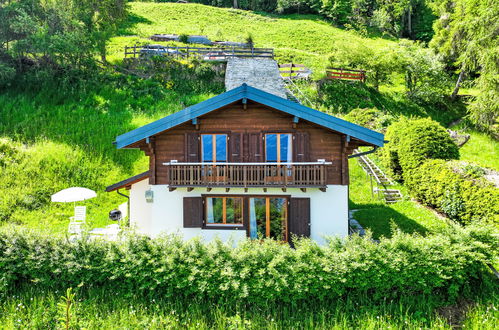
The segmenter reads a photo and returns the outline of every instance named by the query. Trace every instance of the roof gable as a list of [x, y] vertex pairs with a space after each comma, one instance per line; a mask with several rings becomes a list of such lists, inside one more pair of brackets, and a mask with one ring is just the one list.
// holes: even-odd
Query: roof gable
[[241, 86], [189, 107], [158, 120], [121, 135], [116, 138], [116, 144], [118, 148], [123, 148], [142, 140], [172, 128], [242, 99], [249, 99], [256, 102], [281, 111], [321, 126], [350, 136], [376, 146], [383, 146], [384, 135], [374, 131], [338, 118], [271, 94], [250, 86], [243, 84]]

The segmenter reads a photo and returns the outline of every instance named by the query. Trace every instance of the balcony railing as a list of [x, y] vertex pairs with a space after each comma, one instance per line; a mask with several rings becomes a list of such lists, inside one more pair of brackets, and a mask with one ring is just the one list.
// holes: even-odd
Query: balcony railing
[[325, 187], [327, 184], [327, 175], [326, 166], [332, 164], [327, 162], [303, 163], [178, 163], [172, 162], [163, 164], [168, 166], [168, 171], [169, 185], [173, 187], [273, 187], [285, 188], [283, 187], [296, 187], [300, 188], [313, 187]]

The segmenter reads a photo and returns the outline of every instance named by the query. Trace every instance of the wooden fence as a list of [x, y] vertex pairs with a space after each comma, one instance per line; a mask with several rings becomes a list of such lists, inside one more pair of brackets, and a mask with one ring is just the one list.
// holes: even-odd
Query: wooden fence
[[310, 75], [310, 70], [302, 64], [288, 63], [284, 63], [286, 64], [279, 64], [279, 70], [282, 78], [285, 79], [299, 79], [308, 78], [309, 73]]
[[125, 46], [125, 58], [133, 58], [153, 56], [169, 56], [179, 58], [186, 58], [195, 57], [207, 60], [218, 60], [222, 61], [232, 57], [249, 58], [274, 58], [274, 50], [271, 48], [259, 48], [225, 47], [187, 47], [155, 46], [146, 46], [135, 45], [133, 46]]
[[327, 70], [326, 71], [326, 79], [334, 79], [351, 80], [365, 82], [366, 78], [366, 71], [362, 70], [358, 70], [339, 68], [332, 68]]

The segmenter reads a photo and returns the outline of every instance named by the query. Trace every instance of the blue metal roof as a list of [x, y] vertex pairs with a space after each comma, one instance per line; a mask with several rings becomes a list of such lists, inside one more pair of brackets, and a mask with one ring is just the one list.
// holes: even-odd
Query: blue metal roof
[[374, 131], [352, 123], [288, 100], [263, 91], [259, 89], [243, 84], [241, 86], [184, 109], [178, 112], [121, 135], [116, 138], [116, 142], [117, 148], [123, 148], [132, 144], [189, 121], [227, 105], [245, 98], [270, 107], [332, 130], [345, 134], [357, 139], [379, 147], [383, 146], [384, 142], [384, 135]]

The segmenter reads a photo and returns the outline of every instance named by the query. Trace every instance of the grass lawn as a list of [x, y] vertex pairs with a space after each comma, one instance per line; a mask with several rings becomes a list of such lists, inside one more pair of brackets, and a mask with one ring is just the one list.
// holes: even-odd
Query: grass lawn
[[470, 134], [470, 139], [460, 150], [460, 159], [466, 161], [474, 163], [494, 170], [499, 171], [499, 141], [487, 134], [468, 129], [463, 132], [466, 134]]
[[[374, 239], [382, 236], [391, 237], [393, 225], [404, 232], [411, 233], [418, 233], [424, 235], [444, 227], [447, 225], [445, 218], [441, 218], [433, 212], [407, 197], [407, 193], [403, 186], [394, 186], [393, 188], [401, 190], [405, 200], [392, 204], [386, 204], [376, 195], [371, 194], [371, 186], [370, 181], [366, 174], [355, 159], [349, 160], [350, 170], [350, 209], [358, 209], [354, 216], [364, 228], [372, 231]], [[374, 188], [376, 185], [373, 180]]]

